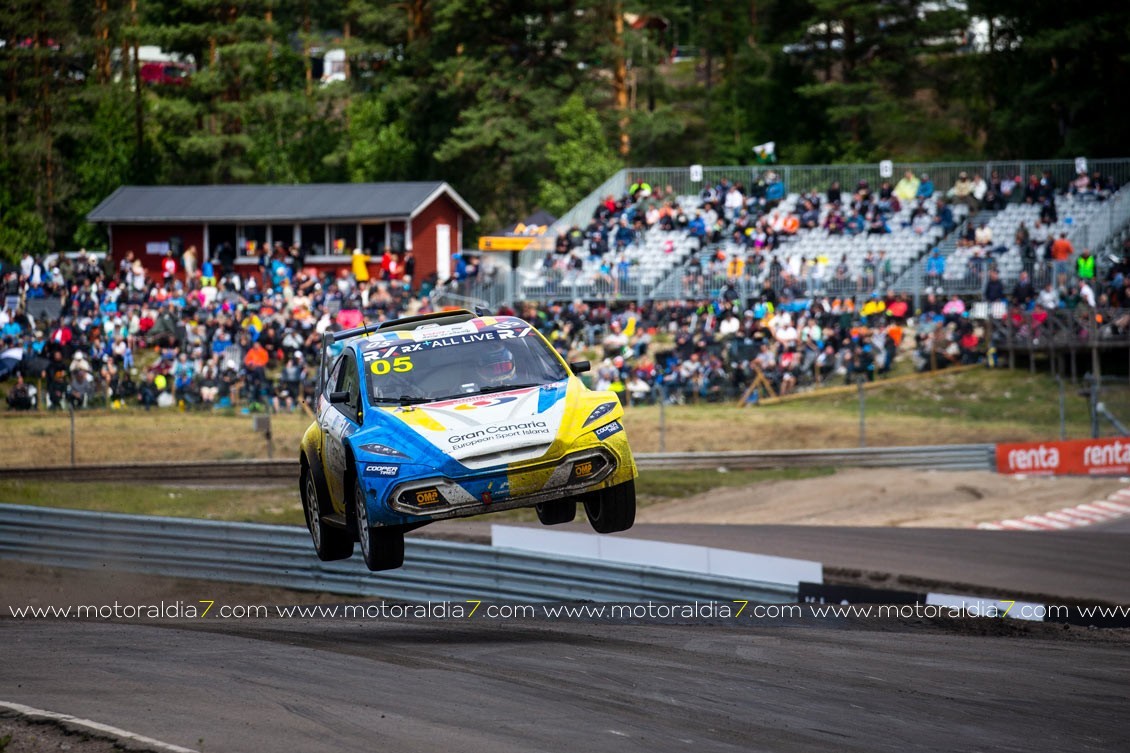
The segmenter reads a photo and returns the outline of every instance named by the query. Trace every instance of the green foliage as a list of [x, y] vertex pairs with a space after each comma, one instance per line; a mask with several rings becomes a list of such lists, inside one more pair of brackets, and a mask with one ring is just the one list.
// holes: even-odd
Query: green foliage
[[[86, 224], [83, 216], [122, 183], [160, 184], [448, 179], [481, 213], [487, 226], [515, 220], [540, 205], [561, 213], [622, 165], [749, 164], [754, 144], [775, 140], [781, 163], [871, 161], [882, 158], [929, 160], [1124, 154], [1122, 126], [1109, 101], [1130, 76], [1125, 40], [1130, 29], [1130, 6], [1117, 0], [1098, 0], [1083, 13], [1061, 3], [1020, 0], [971, 0], [969, 7], [912, 0], [894, 3], [875, 0], [768, 0], [747, 4], [676, 0], [521, 0], [319, 4], [265, 1], [194, 0], [188, 3], [110, 0], [105, 5], [46, 0], [12, 4], [0, 21], [0, 81], [0, 255], [105, 243], [104, 230]], [[156, 46], [196, 61], [187, 85], [135, 84], [131, 58], [134, 45]], [[322, 88], [313, 73], [321, 55], [335, 47], [347, 51], [349, 80]], [[975, 18], [992, 20], [990, 38], [972, 45], [966, 33]], [[676, 43], [697, 53], [693, 60], [672, 65], [667, 56]], [[637, 26], [616, 23], [619, 13], [636, 13]], [[631, 149], [621, 155], [621, 131]]]
[[603, 128], [595, 111], [586, 106], [580, 94], [573, 94], [557, 110], [555, 127], [557, 138], [547, 149], [551, 173], [557, 180], [542, 179], [538, 193], [540, 206], [557, 216], [563, 214], [587, 194], [591, 186], [598, 185], [622, 167], [603, 132]]
[[390, 104], [372, 95], [356, 97], [348, 108], [349, 130], [349, 148], [347, 157], [348, 175], [351, 181], [362, 182], [398, 181], [411, 179], [416, 147], [409, 137], [407, 124], [392, 115]]

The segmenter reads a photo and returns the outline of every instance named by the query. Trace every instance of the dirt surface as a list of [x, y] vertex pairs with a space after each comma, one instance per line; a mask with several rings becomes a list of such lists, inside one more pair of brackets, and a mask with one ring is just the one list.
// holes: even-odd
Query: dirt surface
[[13, 718], [0, 718], [0, 749], [5, 753], [45, 753], [57, 751], [77, 751], [81, 753], [116, 753], [127, 749], [105, 739], [101, 739], [85, 734], [69, 731], [54, 723], [36, 722]]
[[636, 514], [639, 523], [757, 524], [819, 525], [823, 526], [968, 527], [981, 523], [1045, 512], [1102, 499], [1119, 490], [1130, 487], [1130, 479], [1074, 477], [1017, 477], [982, 471], [937, 471], [866, 469], [843, 469], [832, 475], [795, 481], [770, 481], [742, 487], [716, 489], [693, 497], [644, 507]]

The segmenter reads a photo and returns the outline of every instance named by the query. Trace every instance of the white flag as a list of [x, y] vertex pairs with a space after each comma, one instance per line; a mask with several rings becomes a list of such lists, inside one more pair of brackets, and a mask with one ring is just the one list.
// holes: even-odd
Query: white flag
[[757, 156], [757, 159], [762, 162], [775, 162], [775, 141], [771, 141], [753, 147], [753, 150]]

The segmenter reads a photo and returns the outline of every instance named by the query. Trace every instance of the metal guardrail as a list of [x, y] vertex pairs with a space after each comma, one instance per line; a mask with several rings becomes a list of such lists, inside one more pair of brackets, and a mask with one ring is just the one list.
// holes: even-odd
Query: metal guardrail
[[[951, 445], [804, 450], [655, 453], [641, 453], [634, 456], [640, 470], [690, 470], [724, 468], [731, 470], [755, 470], [776, 468], [823, 467], [894, 467], [951, 470], [995, 470], [994, 445], [988, 444]], [[218, 485], [238, 483], [266, 483], [297, 482], [298, 464], [296, 459], [166, 463], [147, 463], [19, 468], [0, 468], [0, 480], [48, 480], [58, 482], [162, 482]]]
[[765, 603], [795, 602], [796, 586], [719, 577], [659, 568], [566, 558], [450, 541], [407, 539], [404, 568], [371, 574], [358, 557], [326, 564], [317, 559], [304, 528], [57, 509], [0, 504], [0, 557], [53, 566], [92, 568], [109, 567], [130, 572], [412, 601], [499, 600], [526, 602], [549, 601], [661, 601], [681, 603], [706, 600], [729, 601], [736, 598]]
[[743, 452], [687, 453], [661, 453], [636, 455], [638, 467], [646, 470], [667, 469], [686, 470], [724, 468], [731, 470], [753, 470], [777, 468], [828, 467], [912, 468], [947, 470], [995, 470], [995, 445], [988, 444], [950, 445], [814, 450], [790, 450]]

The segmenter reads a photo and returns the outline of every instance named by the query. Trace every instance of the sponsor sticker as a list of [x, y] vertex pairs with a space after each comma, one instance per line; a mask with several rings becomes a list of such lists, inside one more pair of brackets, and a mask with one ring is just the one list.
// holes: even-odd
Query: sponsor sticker
[[440, 495], [438, 490], [434, 488], [429, 489], [417, 490], [415, 493], [416, 504], [422, 506], [435, 504], [440, 501]]
[[373, 477], [396, 477], [399, 473], [399, 465], [366, 463], [363, 470], [363, 475]]
[[593, 432], [597, 438], [603, 441], [623, 430], [622, 424], [618, 421], [614, 421], [606, 425], [598, 428]]
[[451, 435], [446, 439], [452, 450], [460, 450], [486, 442], [509, 439], [516, 437], [534, 437], [541, 438], [550, 435], [548, 424], [544, 421], [527, 421], [514, 423], [488, 426], [468, 433]]

